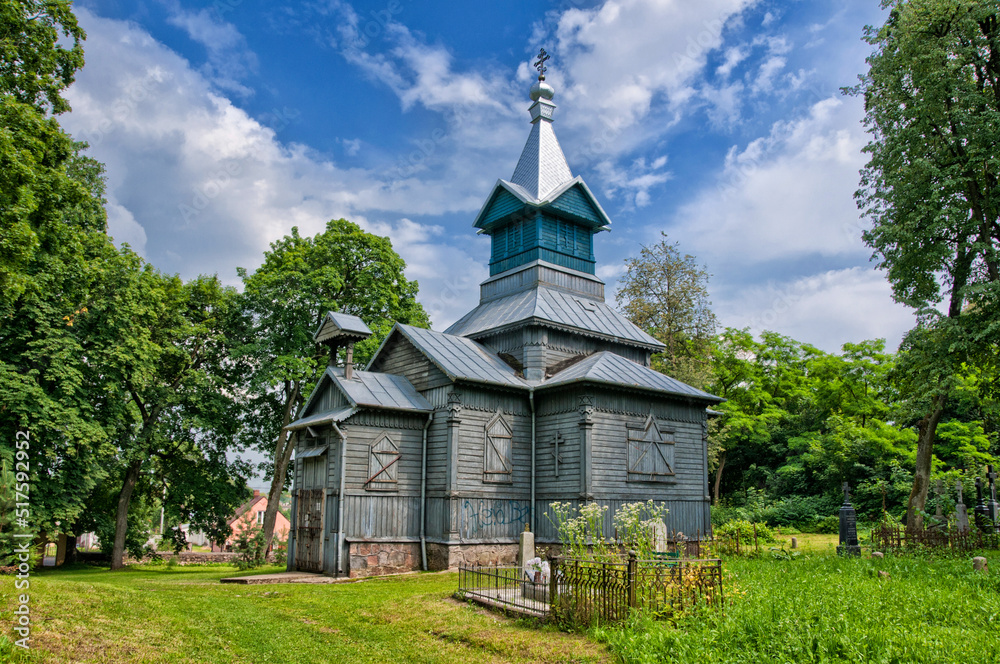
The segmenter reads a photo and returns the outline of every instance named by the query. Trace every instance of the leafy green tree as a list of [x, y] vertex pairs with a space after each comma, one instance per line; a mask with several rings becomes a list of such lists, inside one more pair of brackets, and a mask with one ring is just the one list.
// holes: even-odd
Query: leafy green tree
[[907, 508], [908, 524], [917, 528], [929, 487], [935, 436], [962, 364], [994, 360], [1000, 314], [1000, 199], [997, 146], [1000, 141], [1000, 4], [993, 0], [888, 0], [889, 16], [884, 26], [866, 28], [866, 41], [877, 49], [868, 59], [869, 71], [850, 92], [865, 97], [865, 125], [873, 139], [864, 150], [869, 156], [856, 197], [859, 207], [873, 225], [863, 236], [888, 274], [895, 298], [921, 312], [921, 323], [904, 342], [906, 360], [900, 367], [911, 374], [904, 384], [912, 403], [923, 411], [916, 423], [919, 436], [914, 481]]
[[[122, 568], [129, 525], [129, 507], [137, 487], [159, 496], [166, 489], [166, 504], [175, 506], [195, 524], [211, 532], [223, 529], [226, 516], [247, 497], [245, 468], [227, 461], [225, 452], [234, 444], [239, 422], [228, 369], [229, 341], [224, 331], [238, 296], [233, 289], [223, 287], [216, 277], [201, 277], [185, 283], [175, 276], [163, 275], [126, 248], [107, 267], [107, 275], [93, 295], [93, 303], [83, 324], [92, 348], [89, 356], [105, 378], [109, 397], [102, 405], [104, 420], [115, 451], [115, 476], [119, 479], [111, 569]], [[152, 482], [139, 481], [147, 476]]]
[[710, 276], [704, 268], [698, 266], [693, 255], [681, 255], [677, 242], [670, 245], [664, 232], [661, 241], [653, 246], [641, 248], [640, 256], [626, 259], [626, 271], [619, 281], [616, 303], [630, 320], [666, 345], [666, 351], [653, 357], [653, 367], [681, 381], [700, 387], [707, 383], [710, 376], [708, 354], [717, 326], [717, 319], [712, 311], [707, 284]]
[[328, 364], [328, 353], [312, 339], [328, 310], [358, 315], [373, 331], [373, 336], [355, 347], [355, 362], [367, 361], [396, 321], [424, 327], [430, 325], [426, 314], [416, 299], [418, 285], [404, 276], [405, 263], [394, 251], [389, 239], [368, 233], [345, 219], [329, 221], [325, 231], [311, 238], [301, 236], [295, 227], [289, 235], [273, 243], [262, 264], [253, 274], [239, 268], [245, 287], [242, 300], [244, 318], [238, 325], [245, 335], [239, 358], [245, 396], [242, 434], [247, 446], [259, 448], [270, 457], [271, 484], [263, 528], [269, 548], [281, 494], [286, 484], [294, 443], [285, 428], [292, 420]]
[[116, 252], [106, 234], [101, 164], [80, 155], [82, 147], [65, 134], [51, 115], [70, 108], [61, 95], [83, 63], [81, 44], [84, 35], [65, 0], [45, 2], [10, 1], [0, 4], [0, 405], [1, 446], [12, 446], [17, 431], [30, 434], [29, 460], [31, 485], [38, 489], [32, 497], [31, 526], [44, 534], [57, 531], [56, 523], [72, 524], [81, 512], [89, 493], [104, 475], [108, 441], [94, 401], [103, 391], [93, 386], [100, 373], [88, 364], [85, 339], [77, 322], [86, 315], [91, 288], [101, 275], [103, 262]]
[[74, 81], [75, 74], [84, 64], [82, 42], [86, 36], [72, 12], [70, 0], [4, 0], [0, 5], [0, 95], [8, 95], [19, 103], [30, 105], [41, 111], [60, 113], [69, 110], [69, 105], [60, 93]]

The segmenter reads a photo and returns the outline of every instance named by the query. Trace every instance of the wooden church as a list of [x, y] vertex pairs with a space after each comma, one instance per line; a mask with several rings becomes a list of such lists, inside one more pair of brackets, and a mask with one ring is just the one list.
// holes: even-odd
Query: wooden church
[[610, 228], [610, 220], [582, 178], [573, 176], [553, 131], [553, 90], [541, 75], [531, 89], [531, 132], [511, 179], [497, 181], [473, 225], [492, 239], [490, 277], [482, 283], [480, 304], [443, 333], [397, 323], [364, 371], [353, 368], [351, 346], [372, 333], [359, 318], [331, 312], [315, 335], [317, 341], [348, 349], [346, 366], [329, 368], [289, 429], [297, 435], [288, 569], [358, 576], [418, 569], [442, 569], [462, 563], [513, 562], [519, 534], [528, 526], [540, 542], [557, 540], [546, 513], [552, 501], [608, 505], [606, 535], [613, 535], [610, 516], [621, 503], [653, 499], [669, 508], [668, 528], [690, 534], [710, 531], [707, 447], [707, 407], [722, 400], [650, 369], [650, 357], [664, 346], [605, 303], [604, 284], [595, 274], [594, 236]]

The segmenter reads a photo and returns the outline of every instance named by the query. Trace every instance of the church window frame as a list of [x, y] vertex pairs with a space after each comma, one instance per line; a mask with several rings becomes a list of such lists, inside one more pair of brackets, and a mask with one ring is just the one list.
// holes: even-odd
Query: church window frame
[[504, 416], [502, 412], [498, 410], [484, 428], [483, 475], [483, 481], [487, 483], [513, 484], [513, 429]]
[[675, 429], [661, 425], [651, 413], [641, 427], [628, 426], [627, 455], [627, 482], [654, 482], [673, 483], [676, 477], [676, 446]]
[[398, 446], [388, 432], [383, 432], [369, 445], [368, 458], [368, 479], [363, 483], [366, 491], [394, 491], [398, 489], [398, 478], [399, 462], [402, 456]]

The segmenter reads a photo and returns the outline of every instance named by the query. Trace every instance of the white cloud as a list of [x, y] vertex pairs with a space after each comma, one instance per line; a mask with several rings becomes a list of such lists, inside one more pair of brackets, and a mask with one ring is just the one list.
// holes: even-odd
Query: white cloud
[[725, 59], [721, 65], [716, 69], [716, 74], [723, 78], [727, 78], [738, 64], [744, 60], [749, 56], [749, 50], [742, 47], [731, 47], [726, 49], [725, 54]]
[[[110, 230], [119, 242], [129, 241], [160, 269], [187, 277], [216, 271], [229, 283], [236, 283], [235, 266], [257, 267], [267, 246], [297, 225], [303, 234], [317, 234], [331, 218], [346, 217], [368, 229], [388, 234], [423, 286], [422, 294], [446, 292], [449, 275], [442, 271], [436, 275], [427, 266], [449, 265], [477, 275], [471, 255], [486, 248], [458, 246], [442, 235], [439, 228], [409, 220], [393, 221], [401, 211], [413, 214], [479, 208], [481, 192], [457, 196], [448, 172], [428, 181], [409, 176], [386, 182], [382, 168], [346, 168], [316, 156], [305, 146], [281, 142], [282, 124], [294, 120], [294, 111], [275, 119], [275, 127], [266, 127], [214, 91], [214, 84], [182, 58], [133, 24], [97, 17], [78, 7], [77, 14], [88, 35], [88, 64], [67, 94], [74, 110], [61, 120], [74, 136], [91, 142], [91, 154], [107, 165]], [[448, 323], [472, 308], [477, 298], [474, 286], [451, 298], [438, 297], [439, 304], [432, 308], [436, 323]], [[460, 159], [454, 168], [469, 168]]]
[[806, 116], [795, 121], [775, 123], [769, 135], [751, 142], [741, 151], [731, 149], [718, 181], [681, 208], [676, 215], [684, 241], [701, 255], [713, 255], [739, 265], [811, 254], [834, 256], [864, 257], [869, 253], [861, 244], [857, 209], [852, 196], [857, 186], [858, 171], [865, 161], [860, 151], [867, 141], [859, 122], [861, 111], [858, 101], [830, 98], [813, 105]]
[[893, 303], [887, 281], [866, 263], [870, 252], [859, 238], [864, 227], [853, 199], [866, 138], [859, 121], [863, 113], [859, 100], [832, 98], [815, 103], [802, 118], [774, 123], [769, 134], [730, 151], [717, 181], [706, 187], [678, 210], [668, 233], [709, 268], [717, 312], [724, 324], [774, 330], [832, 351], [845, 342], [886, 336], [892, 348], [914, 321], [907, 309]]
[[168, 4], [170, 13], [167, 20], [171, 24], [184, 30], [192, 40], [200, 44], [207, 50], [208, 58], [202, 72], [219, 88], [244, 96], [252, 94], [252, 89], [239, 82], [257, 69], [257, 59], [255, 54], [249, 50], [245, 39], [235, 26], [218, 18], [218, 14], [207, 9], [196, 12], [186, 10], [175, 0]]
[[614, 198], [622, 195], [627, 206], [644, 207], [650, 203], [650, 190], [672, 178], [672, 173], [663, 169], [668, 159], [662, 155], [648, 164], [645, 158], [636, 158], [627, 168], [621, 168], [610, 161], [602, 161], [595, 166], [601, 188], [608, 197]]
[[771, 92], [773, 88], [773, 83], [775, 76], [786, 66], [786, 58], [778, 56], [771, 56], [762, 64], [758, 71], [758, 75], [751, 86], [751, 91], [755, 94]]
[[[569, 9], [557, 17], [553, 30], [557, 39], [558, 62], [553, 65], [550, 79], [562, 100], [577, 111], [567, 116], [566, 124], [573, 130], [569, 144], [583, 145], [585, 151], [602, 152], [605, 158], [627, 153], [648, 142], [650, 137], [661, 135], [678, 121], [696, 92], [699, 77], [704, 71], [708, 53], [723, 46], [723, 29], [738, 19], [741, 11], [754, 4], [753, 0], [707, 0], [696, 3], [673, 0], [654, 2], [639, 0], [609, 0], [595, 9]], [[588, 139], [593, 136], [603, 136], [602, 144], [595, 149]]]
[[724, 325], [740, 328], [750, 327], [754, 334], [766, 330], [774, 330], [798, 340], [807, 342], [829, 352], [837, 352], [846, 341], [856, 342], [867, 339], [886, 338], [889, 350], [895, 350], [907, 330], [914, 326], [914, 316], [907, 308], [891, 302], [891, 291], [883, 273], [859, 267], [840, 269], [791, 280], [741, 288], [736, 299], [714, 302]]

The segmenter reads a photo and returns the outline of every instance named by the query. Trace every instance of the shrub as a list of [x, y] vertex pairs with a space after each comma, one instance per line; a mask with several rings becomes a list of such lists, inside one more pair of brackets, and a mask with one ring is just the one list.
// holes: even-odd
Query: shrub
[[813, 532], [824, 534], [833, 534], [839, 532], [839, 516], [831, 515], [832, 516], [821, 517], [817, 517], [813, 526]]
[[232, 563], [241, 571], [259, 567], [265, 563], [265, 547], [266, 543], [263, 530], [255, 521], [251, 519], [249, 513], [241, 520], [243, 526], [234, 538], [233, 551], [237, 554]]
[[730, 521], [717, 528], [715, 532], [717, 537], [728, 538], [738, 538], [741, 544], [754, 545], [754, 534], [756, 526], [757, 541], [760, 543], [771, 543], [776, 541], [773, 532], [766, 524], [760, 523], [754, 523], [747, 520], [740, 519]]

